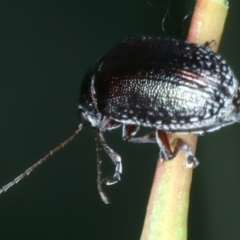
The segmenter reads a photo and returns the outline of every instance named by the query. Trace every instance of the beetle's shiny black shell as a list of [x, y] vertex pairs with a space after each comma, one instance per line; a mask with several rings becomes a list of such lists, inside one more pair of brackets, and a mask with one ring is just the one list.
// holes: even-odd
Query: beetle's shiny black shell
[[[132, 37], [118, 45], [94, 64], [85, 77], [80, 92], [80, 101], [79, 106], [81, 113], [84, 112], [84, 118], [88, 119], [94, 126], [100, 123], [102, 117], [107, 117], [121, 123], [154, 127], [167, 131], [176, 132], [202, 132], [208, 130], [213, 130], [222, 126], [230, 124], [236, 121], [236, 107], [235, 103], [238, 99], [238, 83], [233, 74], [226, 61], [209, 49], [202, 46], [182, 41], [178, 41], [170, 39], [164, 39], [148, 37]], [[94, 125], [90, 118], [95, 118]]]

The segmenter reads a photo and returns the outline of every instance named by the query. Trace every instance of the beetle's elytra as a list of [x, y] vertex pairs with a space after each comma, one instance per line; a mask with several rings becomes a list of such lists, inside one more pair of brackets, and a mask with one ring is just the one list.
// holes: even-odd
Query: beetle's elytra
[[[148, 37], [131, 37], [118, 45], [95, 63], [86, 74], [80, 90], [79, 113], [83, 120], [91, 124], [96, 130], [103, 147], [116, 165], [116, 170], [114, 176], [106, 180], [108, 185], [119, 181], [122, 169], [120, 156], [111, 149], [104, 141], [103, 134], [106, 130], [111, 130], [123, 125], [123, 139], [133, 142], [141, 143], [150, 142], [157, 142], [160, 148], [160, 154], [162, 158], [167, 160], [172, 158], [182, 149], [186, 150], [187, 167], [195, 166], [199, 163], [190, 151], [188, 146], [179, 138], [174, 151], [170, 150], [166, 132], [193, 133], [202, 133], [206, 131], [212, 131], [233, 123], [239, 120], [239, 90], [238, 83], [226, 61], [206, 47], [183, 41]], [[133, 138], [140, 126], [156, 128], [156, 132], [142, 137]]]
[[[123, 126], [123, 139], [135, 143], [142, 143], [153, 142], [159, 145], [161, 159], [168, 160], [174, 157], [181, 150], [186, 151], [186, 161], [187, 167], [197, 166], [198, 162], [191, 152], [187, 144], [179, 138], [176, 143], [175, 149], [171, 151], [166, 132], [191, 133], [202, 133], [208, 131], [212, 131], [240, 120], [240, 96], [238, 83], [226, 61], [206, 47], [182, 41], [149, 37], [130, 37], [115, 47], [92, 66], [87, 73], [80, 88], [79, 109], [79, 114], [82, 121], [77, 131], [69, 138], [51, 151], [41, 159], [12, 181], [0, 189], [0, 193], [4, 192], [29, 174], [43, 162], [73, 139], [87, 123], [96, 129], [97, 138], [97, 144], [102, 146], [106, 152], [116, 165], [115, 174], [102, 182], [101, 176], [99, 152], [98, 153], [98, 188], [101, 198], [105, 203], [109, 203], [100, 186], [104, 182], [109, 185], [118, 182], [122, 172], [121, 157], [108, 146], [104, 140], [103, 132]], [[155, 131], [141, 137], [134, 137], [141, 126], [154, 128]]]

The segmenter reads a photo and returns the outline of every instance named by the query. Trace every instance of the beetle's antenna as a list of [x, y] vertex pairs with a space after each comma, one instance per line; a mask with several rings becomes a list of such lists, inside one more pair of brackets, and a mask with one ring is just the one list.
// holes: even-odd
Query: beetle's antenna
[[83, 127], [83, 124], [80, 124], [78, 128], [73, 135], [72, 135], [66, 140], [62, 143], [53, 149], [47, 154], [26, 170], [12, 181], [7, 184], [1, 188], [0, 189], [0, 194], [7, 191], [8, 189], [14, 185], [15, 185], [21, 180], [27, 176], [35, 169], [50, 157], [55, 153], [61, 149], [65, 146], [71, 141], [79, 134]]
[[102, 162], [100, 154], [101, 149], [99, 135], [99, 130], [96, 130], [96, 144], [97, 160], [97, 186], [99, 194], [102, 200], [105, 204], [109, 204], [110, 202], [108, 198], [104, 192], [102, 188], [102, 184], [103, 182], [102, 177], [102, 173], [101, 168]]
[[187, 5], [185, 1], [185, 8], [186, 8], [188, 12], [185, 16], [182, 21], [182, 36], [186, 37], [185, 28], [184, 23], [193, 13]]
[[169, 13], [170, 13], [170, 0], [168, 0], [168, 6], [166, 7], [164, 7], [160, 5], [158, 6], [154, 4], [149, 1], [147, 1], [147, 4], [151, 6], [152, 7], [160, 9], [164, 9], [165, 11], [164, 15], [162, 19], [161, 25], [163, 33], [164, 34], [168, 37], [169, 37], [167, 33], [166, 34], [165, 26], [165, 22], [168, 16], [171, 20], [171, 17]]

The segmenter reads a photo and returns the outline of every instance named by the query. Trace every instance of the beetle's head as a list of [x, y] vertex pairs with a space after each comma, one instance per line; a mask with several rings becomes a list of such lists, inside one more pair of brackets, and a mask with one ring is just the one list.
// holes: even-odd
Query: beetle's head
[[86, 103], [86, 105], [81, 104], [81, 102], [79, 102], [79, 108], [78, 113], [82, 123], [87, 124], [87, 123], [91, 125], [93, 127], [97, 127], [99, 125], [101, 117], [101, 115], [96, 109], [92, 103]]

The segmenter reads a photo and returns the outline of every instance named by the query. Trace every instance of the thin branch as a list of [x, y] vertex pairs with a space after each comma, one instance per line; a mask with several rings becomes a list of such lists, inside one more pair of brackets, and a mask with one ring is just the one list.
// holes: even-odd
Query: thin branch
[[[189, 200], [190, 189], [192, 178], [192, 170], [185, 167], [185, 154], [180, 152], [175, 159], [165, 162], [158, 161], [148, 204], [146, 214], [141, 240], [187, 240], [187, 223]], [[199, 44], [204, 44], [205, 42], [215, 40], [216, 44], [213, 50], [216, 51], [219, 45], [228, 9], [226, 0], [197, 0], [187, 40]], [[197, 140], [197, 135], [190, 134], [188, 135], [183, 135], [171, 134], [171, 141], [173, 144], [178, 137], [182, 138], [189, 146], [192, 152], [195, 152]]]

